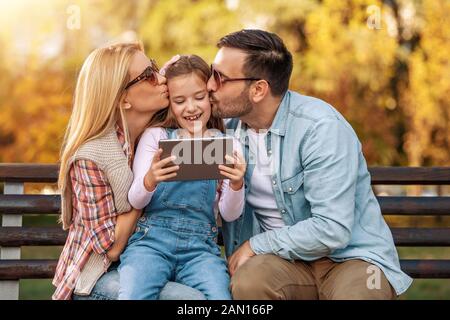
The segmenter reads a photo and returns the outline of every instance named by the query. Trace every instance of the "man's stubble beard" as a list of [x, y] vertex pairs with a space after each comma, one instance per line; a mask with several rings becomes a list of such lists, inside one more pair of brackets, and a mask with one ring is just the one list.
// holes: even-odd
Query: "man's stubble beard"
[[221, 102], [221, 107], [219, 110], [217, 103], [213, 106], [212, 110], [213, 116], [220, 118], [233, 118], [240, 117], [244, 116], [248, 114], [252, 111], [253, 107], [248, 97], [249, 88], [245, 89], [239, 96], [232, 100], [226, 100]]

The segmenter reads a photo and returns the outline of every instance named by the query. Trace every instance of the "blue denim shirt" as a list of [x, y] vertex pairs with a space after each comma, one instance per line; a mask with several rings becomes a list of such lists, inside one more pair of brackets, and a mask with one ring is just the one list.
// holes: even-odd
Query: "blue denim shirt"
[[[263, 232], [248, 202], [241, 217], [235, 221], [223, 224], [223, 234], [227, 257], [231, 255], [244, 241], [250, 239], [250, 245], [256, 254], [275, 254], [285, 259], [311, 261], [324, 257], [340, 262], [351, 259], [361, 259], [380, 267], [399, 296], [412, 284], [412, 279], [400, 269], [399, 259], [390, 230], [384, 220], [378, 203], [371, 187], [371, 180], [358, 138], [350, 125], [336, 109], [319, 99], [289, 91], [284, 95], [266, 139], [267, 154], [271, 155], [274, 167], [271, 177], [274, 196], [278, 207], [286, 226], [281, 228]], [[237, 119], [231, 119], [227, 124], [244, 146], [244, 155], [248, 164], [245, 180], [247, 194], [251, 187], [250, 182], [254, 167], [254, 155], [250, 154], [248, 145], [247, 126]]]

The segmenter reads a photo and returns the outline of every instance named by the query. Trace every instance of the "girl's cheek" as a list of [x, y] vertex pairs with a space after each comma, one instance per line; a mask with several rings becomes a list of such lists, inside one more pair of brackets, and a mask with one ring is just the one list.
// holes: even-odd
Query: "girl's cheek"
[[173, 102], [171, 104], [172, 112], [174, 115], [178, 117], [181, 114], [182, 108], [180, 107], [181, 106]]
[[203, 106], [203, 110], [207, 112], [210, 112], [212, 107], [211, 106], [211, 102], [210, 104], [209, 98], [205, 100], [204, 99]]

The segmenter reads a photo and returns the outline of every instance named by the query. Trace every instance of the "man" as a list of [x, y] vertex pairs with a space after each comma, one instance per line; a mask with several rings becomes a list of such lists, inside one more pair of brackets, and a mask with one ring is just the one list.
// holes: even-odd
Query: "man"
[[242, 143], [248, 167], [246, 174], [246, 206], [241, 217], [236, 221], [223, 224], [224, 241], [231, 275], [231, 289], [234, 299], [394, 299], [410, 286], [412, 279], [401, 271], [398, 257], [391, 233], [381, 214], [379, 206], [371, 188], [369, 175], [359, 140], [348, 122], [330, 105], [318, 99], [301, 95], [287, 89], [293, 66], [292, 57], [280, 38], [275, 34], [259, 30], [244, 30], [224, 36], [218, 43], [219, 50], [212, 65], [213, 74], [207, 83], [214, 114], [223, 118], [234, 118], [227, 125]]

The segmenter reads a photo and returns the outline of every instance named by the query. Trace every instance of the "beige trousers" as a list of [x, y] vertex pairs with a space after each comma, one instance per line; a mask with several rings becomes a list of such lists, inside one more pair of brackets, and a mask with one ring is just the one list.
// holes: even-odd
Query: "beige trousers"
[[385, 300], [396, 299], [396, 294], [383, 273], [378, 267], [361, 260], [351, 260], [340, 263], [334, 262], [328, 258], [323, 258], [312, 262], [296, 261], [290, 261], [271, 254], [265, 254], [252, 257], [236, 271], [231, 280], [231, 290], [234, 299], [240, 300], [324, 300], [380, 299]]

